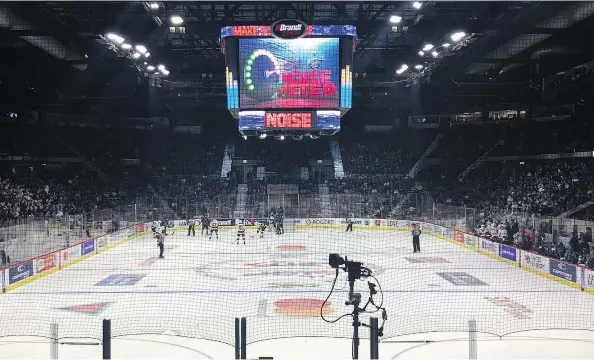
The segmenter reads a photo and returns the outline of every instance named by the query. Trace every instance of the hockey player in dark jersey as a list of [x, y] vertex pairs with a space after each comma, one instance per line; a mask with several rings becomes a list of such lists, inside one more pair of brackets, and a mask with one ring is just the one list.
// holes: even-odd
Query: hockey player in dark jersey
[[261, 222], [262, 223], [258, 223], [257, 233], [261, 234], [260, 235], [260, 238], [263, 238], [264, 234], [264, 233], [266, 230], [267, 226], [266, 224]]
[[202, 229], [201, 231], [201, 235], [205, 235], [204, 234], [206, 230], [206, 235], [209, 235], [209, 228], [210, 222], [209, 218], [205, 215], [202, 215], [201, 220]]
[[346, 232], [352, 232], [353, 230], [353, 223], [354, 223], [352, 219], [348, 218], [346, 219], [347, 225]]
[[277, 236], [278, 235], [284, 234], [284, 227], [283, 220], [284, 222], [283, 216], [280, 212], [276, 214], [275, 219], [275, 224]]

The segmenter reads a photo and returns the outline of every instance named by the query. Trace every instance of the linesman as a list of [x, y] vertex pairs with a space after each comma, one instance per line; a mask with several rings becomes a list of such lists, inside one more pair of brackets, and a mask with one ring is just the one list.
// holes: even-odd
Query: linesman
[[413, 238], [413, 253], [420, 252], [420, 236], [422, 232], [421, 231], [418, 224], [413, 224], [413, 229], [411, 233]]
[[157, 242], [159, 249], [159, 258], [163, 259], [165, 257], [163, 256], [164, 250], [164, 241], [165, 237], [164, 233], [159, 233], [155, 236], [157, 236]]
[[187, 236], [190, 236], [190, 233], [192, 233], [192, 236], [195, 236], [195, 220], [188, 218], [187, 222], [188, 224], [188, 232]]

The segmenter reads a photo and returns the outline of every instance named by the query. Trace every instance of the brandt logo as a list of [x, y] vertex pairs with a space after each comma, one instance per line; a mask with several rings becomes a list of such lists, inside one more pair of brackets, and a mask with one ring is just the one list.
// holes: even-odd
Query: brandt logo
[[271, 28], [271, 32], [274, 37], [282, 39], [295, 39], [300, 38], [306, 35], [309, 27], [305, 23], [295, 19], [287, 19], [285, 20], [280, 20], [272, 24]]
[[24, 271], [25, 267], [24, 265], [20, 265], [19, 267], [18, 265], [17, 271], [20, 272]]
[[559, 262], [558, 267], [560, 270], [565, 270], [567, 269], [565, 264], [564, 263], [560, 263]]

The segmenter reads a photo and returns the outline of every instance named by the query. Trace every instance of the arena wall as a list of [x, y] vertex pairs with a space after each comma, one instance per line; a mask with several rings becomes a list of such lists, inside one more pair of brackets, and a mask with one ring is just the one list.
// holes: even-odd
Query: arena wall
[[[407, 232], [411, 231], [413, 223], [419, 224], [424, 234], [428, 234], [461, 247], [469, 251], [473, 251], [548, 279], [594, 295], [594, 271], [582, 266], [572, 264], [556, 259], [549, 258], [533, 252], [494, 242], [444, 226], [419, 221], [384, 219], [354, 219], [354, 229]], [[149, 233], [150, 223], [135, 225], [120, 231], [82, 242], [75, 245], [0, 269], [3, 294], [98, 254]], [[343, 229], [346, 225], [346, 220], [338, 218], [320, 218], [290, 219], [284, 221], [285, 228], [332, 229]], [[248, 227], [253, 227], [259, 222], [267, 222], [266, 219], [218, 219], [221, 230], [234, 229], [237, 224], [242, 223]], [[182, 231], [187, 230], [187, 221], [177, 220], [170, 223], [172, 229]]]

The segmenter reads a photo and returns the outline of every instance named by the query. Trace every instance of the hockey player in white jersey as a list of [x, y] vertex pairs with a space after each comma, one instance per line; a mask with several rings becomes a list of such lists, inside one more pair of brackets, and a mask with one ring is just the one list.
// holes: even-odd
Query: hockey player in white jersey
[[219, 225], [218, 221], [215, 219], [214, 218], [210, 224], [210, 233], [209, 240], [213, 238], [212, 237], [213, 233], [216, 233], [216, 239], [218, 239], [218, 235], [219, 229], [218, 230]]
[[237, 238], [236, 243], [239, 244], [240, 236], [243, 240], [244, 245], [245, 243], [245, 225], [243, 224], [239, 224], [238, 227], [237, 234]]

